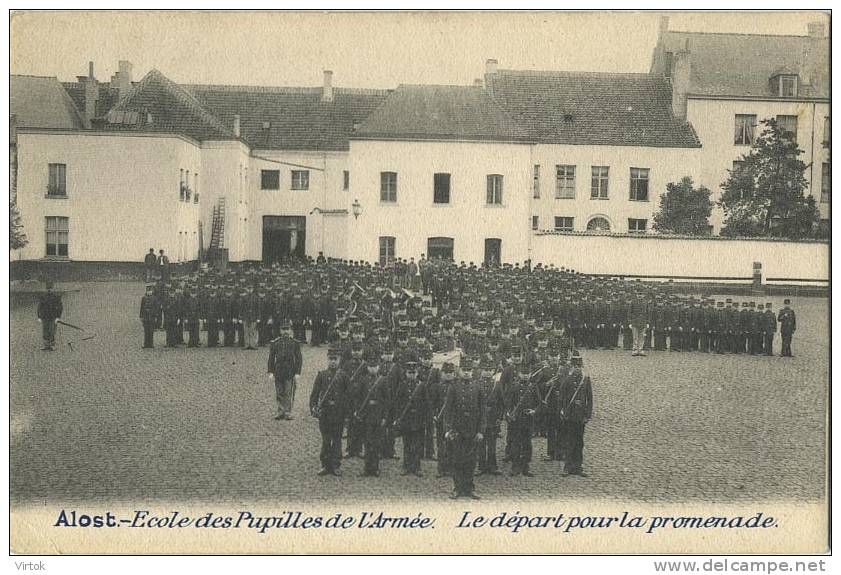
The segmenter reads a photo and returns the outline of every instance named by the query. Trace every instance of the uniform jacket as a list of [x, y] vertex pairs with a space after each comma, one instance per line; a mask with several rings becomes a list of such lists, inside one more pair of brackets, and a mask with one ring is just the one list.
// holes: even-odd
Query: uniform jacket
[[157, 299], [154, 295], [144, 295], [141, 300], [140, 311], [140, 319], [146, 322], [156, 322], [159, 316], [160, 308]]
[[593, 404], [592, 387], [589, 376], [583, 375], [580, 370], [576, 369], [569, 377], [564, 380], [559, 399], [561, 409], [565, 420], [580, 422], [586, 421], [592, 417]]
[[287, 380], [300, 373], [302, 366], [302, 358], [300, 346], [296, 341], [283, 334], [278, 340], [274, 341], [271, 345], [268, 361], [268, 372], [273, 373], [278, 380]]
[[486, 429], [487, 425], [486, 412], [486, 405], [482, 384], [474, 378], [467, 379], [457, 378], [448, 389], [444, 411], [444, 424], [446, 432], [454, 432], [463, 438], [471, 438]]
[[394, 399], [394, 407], [393, 411], [395, 423], [400, 431], [417, 431], [423, 429], [428, 413], [428, 399], [426, 381], [419, 378], [412, 380], [407, 378], [397, 383]]
[[348, 375], [341, 369], [332, 369], [328, 368], [319, 372], [315, 379], [309, 401], [311, 411], [315, 411], [320, 406], [319, 419], [336, 422], [344, 421], [348, 397]]
[[356, 400], [353, 404], [357, 406], [356, 413], [361, 420], [363, 424], [374, 425], [379, 425], [387, 418], [389, 398], [388, 387], [389, 383], [387, 377], [382, 375], [375, 376], [368, 373], [360, 372]]
[[781, 334], [792, 334], [796, 329], [796, 316], [794, 310], [789, 308], [782, 308], [778, 314], [778, 319], [780, 326], [780, 330]]
[[63, 312], [63, 305], [60, 296], [53, 292], [47, 292], [41, 296], [37, 310], [37, 317], [42, 320], [51, 321], [61, 317]]

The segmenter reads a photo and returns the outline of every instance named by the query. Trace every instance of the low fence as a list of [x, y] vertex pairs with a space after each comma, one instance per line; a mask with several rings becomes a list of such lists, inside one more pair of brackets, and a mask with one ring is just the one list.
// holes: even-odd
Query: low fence
[[740, 286], [752, 283], [754, 263], [761, 263], [762, 282], [767, 286], [799, 287], [805, 290], [816, 288], [825, 289], [829, 281], [829, 243], [825, 241], [806, 240], [798, 241], [771, 239], [736, 239], [717, 237], [696, 237], [659, 235], [609, 234], [602, 235], [574, 233], [540, 232], [532, 236], [532, 261], [573, 269], [582, 273], [640, 278], [644, 280], [718, 284]]
[[[43, 282], [48, 280], [58, 282], [113, 281], [143, 281], [145, 277], [145, 264], [141, 262], [93, 261], [26, 260], [11, 261], [9, 269], [11, 281], [38, 281]], [[196, 269], [197, 261], [171, 264], [170, 269], [171, 274], [179, 274]]]

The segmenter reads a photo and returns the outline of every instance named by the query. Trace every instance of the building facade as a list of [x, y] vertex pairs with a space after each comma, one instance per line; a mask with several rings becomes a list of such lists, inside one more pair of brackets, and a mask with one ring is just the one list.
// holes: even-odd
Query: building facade
[[[830, 195], [828, 38], [818, 24], [804, 37], [674, 32], [664, 19], [648, 74], [504, 70], [488, 59], [483, 78], [470, 86], [402, 85], [392, 90], [335, 89], [331, 72], [325, 70], [323, 86], [311, 88], [196, 85], [178, 85], [156, 69], [134, 82], [131, 63], [122, 61], [108, 83], [95, 80], [93, 66], [74, 82], [19, 76], [11, 77], [11, 181], [29, 243], [13, 260], [139, 261], [150, 247], [167, 251], [172, 261], [192, 261], [223, 249], [230, 261], [274, 261], [320, 254], [335, 258], [386, 262], [395, 257], [443, 256], [466, 262], [514, 262], [533, 258], [536, 233], [649, 234], [666, 185], [689, 176], [718, 195], [722, 183], [756, 137], [762, 118], [777, 117], [804, 150], [809, 190], [819, 201], [822, 219], [828, 224]], [[722, 214], [715, 208], [711, 221], [713, 234], [721, 228]]]

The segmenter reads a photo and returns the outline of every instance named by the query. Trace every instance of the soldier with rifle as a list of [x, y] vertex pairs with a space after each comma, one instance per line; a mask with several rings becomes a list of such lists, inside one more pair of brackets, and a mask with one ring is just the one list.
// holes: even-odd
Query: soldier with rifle
[[360, 426], [364, 439], [364, 470], [360, 477], [376, 477], [380, 475], [379, 464], [381, 457], [381, 447], [383, 431], [388, 414], [389, 394], [388, 389], [389, 381], [384, 369], [380, 369], [376, 350], [370, 349], [366, 358], [368, 373], [360, 377], [360, 384], [358, 388], [358, 397], [354, 404], [356, 408], [353, 414], [353, 418]]
[[457, 381], [449, 387], [445, 401], [443, 414], [447, 440], [452, 451], [452, 459], [454, 486], [453, 499], [464, 497], [479, 500], [480, 496], [476, 495], [473, 477], [476, 465], [477, 451], [484, 438], [482, 431], [487, 425], [484, 393], [480, 382], [472, 376], [472, 361], [466, 357], [462, 357]]
[[480, 379], [484, 395], [486, 415], [484, 429], [482, 430], [483, 440], [480, 445], [477, 475], [500, 475], [496, 458], [497, 440], [500, 434], [501, 421], [504, 409], [503, 397], [499, 372], [493, 373], [496, 366], [493, 356], [486, 354], [480, 361], [481, 374]]
[[319, 372], [314, 383], [310, 398], [310, 410], [312, 415], [318, 419], [320, 432], [322, 440], [320, 459], [322, 468], [318, 475], [323, 476], [328, 475], [341, 476], [340, 468], [342, 456], [342, 449], [341, 442], [344, 423], [349, 377], [339, 367], [341, 349], [333, 343], [328, 348], [328, 368]]
[[569, 377], [565, 378], [560, 389], [559, 400], [560, 410], [559, 414], [562, 422], [562, 435], [564, 444], [565, 457], [564, 476], [575, 475], [587, 477], [583, 470], [583, 454], [585, 425], [592, 417], [593, 402], [591, 380], [582, 373], [583, 360], [579, 354], [575, 353], [571, 359], [572, 369]]
[[437, 453], [437, 477], [443, 477], [449, 475], [452, 470], [450, 454], [445, 436], [446, 432], [443, 415], [446, 408], [449, 389], [455, 378], [455, 365], [450, 362], [444, 362], [441, 367], [439, 377], [431, 381], [428, 392], [430, 408], [435, 429], [435, 433]]
[[537, 396], [535, 378], [545, 369], [541, 367], [533, 372], [527, 363], [520, 363], [517, 377], [511, 384], [505, 396], [506, 418], [508, 422], [508, 434], [510, 438], [511, 476], [521, 475], [532, 478], [533, 474], [528, 468], [532, 457], [532, 419], [540, 400]]
[[424, 430], [424, 425], [427, 415], [427, 395], [426, 382], [418, 379], [418, 363], [411, 360], [404, 363], [405, 376], [397, 385], [394, 400], [394, 413], [398, 414], [393, 424], [393, 429], [402, 436], [403, 450], [402, 476], [412, 474], [418, 477], [422, 477], [421, 468], [421, 458], [423, 450]]

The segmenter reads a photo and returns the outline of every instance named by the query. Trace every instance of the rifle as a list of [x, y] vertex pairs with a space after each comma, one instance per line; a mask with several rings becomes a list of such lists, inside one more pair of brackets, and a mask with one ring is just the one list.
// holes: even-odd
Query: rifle
[[573, 395], [570, 400], [567, 404], [565, 408], [560, 411], [560, 414], [563, 419], [564, 415], [564, 412], [571, 406], [582, 386], [585, 380], [585, 376], [582, 376], [582, 380], [579, 383]]
[[377, 376], [373, 383], [369, 389], [363, 401], [361, 406], [354, 412], [353, 416], [356, 421], [361, 421], [364, 410], [367, 408], [368, 402], [374, 390], [378, 387], [377, 383], [382, 376]]
[[528, 387], [525, 392], [521, 395], [520, 399], [511, 412], [506, 413], [506, 418], [510, 423], [515, 421], [519, 416], [522, 409], [525, 398], [532, 389], [533, 383], [532, 381], [534, 377], [544, 370], [547, 366], [543, 366], [528, 376]]
[[338, 368], [323, 394], [320, 397], [314, 410], [313, 409], [313, 414], [315, 417], [319, 417], [321, 413], [322, 407], [324, 402], [329, 395], [340, 372]]
[[408, 401], [397, 420], [395, 420], [394, 425], [395, 428], [399, 428], [402, 423], [402, 421], [411, 406], [422, 388], [426, 387], [430, 381], [432, 376], [432, 371], [431, 369], [427, 379], [423, 384], [418, 385], [413, 392]]
[[555, 387], [555, 383], [551, 382], [556, 382], [560, 377], [560, 375], [556, 375], [546, 383], [549, 384], [547, 383], [552, 383], [552, 384], [544, 398], [543, 397], [542, 404], [544, 405], [548, 405], [548, 400], [551, 394]]

